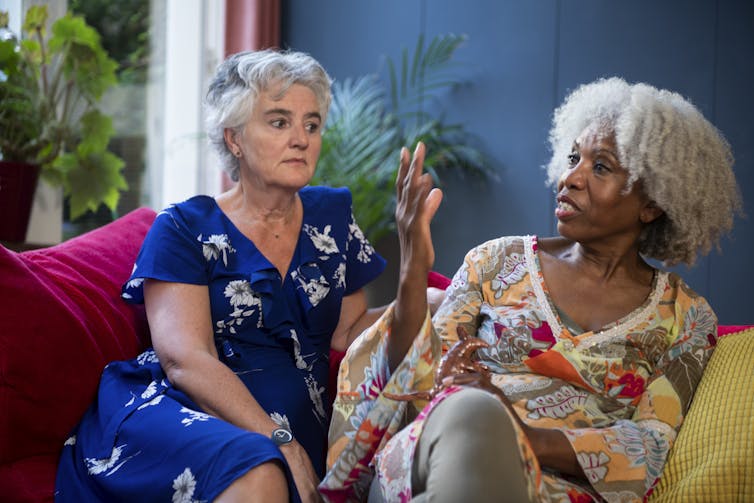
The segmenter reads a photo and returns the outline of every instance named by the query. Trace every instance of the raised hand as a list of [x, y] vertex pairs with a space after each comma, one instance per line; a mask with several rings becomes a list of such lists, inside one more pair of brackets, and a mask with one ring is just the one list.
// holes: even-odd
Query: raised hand
[[419, 141], [410, 162], [408, 148], [401, 148], [400, 165], [396, 181], [397, 203], [395, 213], [401, 251], [401, 275], [411, 273], [424, 278], [433, 265], [435, 256], [431, 237], [430, 224], [442, 200], [442, 190], [433, 187], [432, 175], [422, 172], [425, 155], [425, 145]]
[[403, 358], [421, 327], [427, 311], [427, 276], [434, 263], [435, 255], [431, 237], [430, 224], [442, 200], [442, 192], [434, 187], [431, 176], [422, 172], [426, 146], [419, 142], [409, 163], [409, 152], [405, 147], [401, 149], [400, 164], [396, 181], [397, 204], [395, 213], [400, 246], [400, 273], [390, 337], [387, 344], [389, 366], [393, 370]]

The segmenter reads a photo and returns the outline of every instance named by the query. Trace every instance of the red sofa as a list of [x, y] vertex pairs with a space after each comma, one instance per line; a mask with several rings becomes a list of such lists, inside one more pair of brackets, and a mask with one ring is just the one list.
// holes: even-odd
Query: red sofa
[[[120, 287], [128, 277], [142, 241], [156, 215], [153, 210], [142, 207], [103, 227], [50, 248], [17, 253], [0, 246], [0, 500], [7, 503], [26, 502], [51, 502], [53, 498], [57, 460], [64, 441], [95, 395], [102, 368], [111, 360], [133, 358], [149, 344], [149, 334], [143, 307], [127, 304], [120, 299]], [[449, 279], [432, 272], [429, 279], [430, 285], [445, 288]], [[341, 354], [332, 353], [331, 358], [331, 379], [333, 383]], [[733, 327], [721, 327], [722, 332], [731, 332]]]

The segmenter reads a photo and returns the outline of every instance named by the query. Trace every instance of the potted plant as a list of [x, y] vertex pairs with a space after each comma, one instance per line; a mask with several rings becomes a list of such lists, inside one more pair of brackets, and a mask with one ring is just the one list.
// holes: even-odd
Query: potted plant
[[114, 212], [122, 190], [128, 189], [122, 173], [124, 161], [108, 150], [109, 141], [114, 132], [111, 118], [100, 112], [98, 105], [104, 93], [116, 82], [116, 64], [102, 47], [99, 34], [80, 17], [69, 13], [52, 23], [49, 37], [46, 29], [48, 15], [47, 6], [31, 6], [27, 11], [23, 25], [23, 39], [8, 30], [8, 14], [0, 11], [0, 175], [0, 208], [4, 209], [2, 222], [15, 223], [13, 230], [0, 228], [0, 240], [24, 241], [31, 200], [20, 212], [26, 214], [13, 219], [6, 213], [18, 205], [18, 189], [10, 189], [7, 184], [16, 179], [33, 179], [32, 190], [36, 185], [36, 173], [53, 186], [59, 186], [68, 200], [72, 221], [90, 210], [95, 211], [103, 204]]
[[395, 189], [394, 184], [397, 174], [399, 149], [403, 146], [413, 147], [420, 140], [428, 146], [424, 167], [441, 184], [441, 174], [451, 171], [488, 177], [496, 176], [481, 151], [475, 148], [472, 136], [460, 125], [446, 123], [442, 116], [442, 107], [435, 98], [439, 91], [458, 85], [463, 82], [451, 60], [455, 51], [466, 39], [465, 35], [447, 34], [435, 36], [426, 47], [423, 35], [419, 36], [411, 58], [405, 47], [402, 52], [399, 71], [391, 58], [386, 58], [390, 82], [389, 99], [377, 75], [367, 75], [334, 83], [332, 102], [322, 140], [322, 148], [313, 183], [334, 186], [348, 186], [352, 193], [355, 218], [372, 243], [377, 243], [383, 238], [394, 234]]

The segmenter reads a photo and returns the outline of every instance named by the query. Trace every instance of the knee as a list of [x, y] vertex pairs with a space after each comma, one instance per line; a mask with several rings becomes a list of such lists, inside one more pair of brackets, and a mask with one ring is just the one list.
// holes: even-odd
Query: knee
[[456, 427], [463, 428], [467, 431], [471, 428], [484, 430], [498, 426], [509, 417], [504, 407], [496, 397], [490, 393], [476, 388], [466, 388], [452, 395], [442, 402], [430, 416], [430, 418], [437, 413], [437, 418], [443, 422], [442, 427], [452, 430]]

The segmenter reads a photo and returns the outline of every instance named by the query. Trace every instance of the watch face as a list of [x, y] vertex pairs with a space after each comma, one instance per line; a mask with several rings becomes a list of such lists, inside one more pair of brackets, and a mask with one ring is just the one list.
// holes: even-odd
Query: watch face
[[277, 446], [291, 442], [293, 439], [293, 435], [289, 430], [282, 428], [278, 428], [273, 431], [271, 437], [272, 440]]

